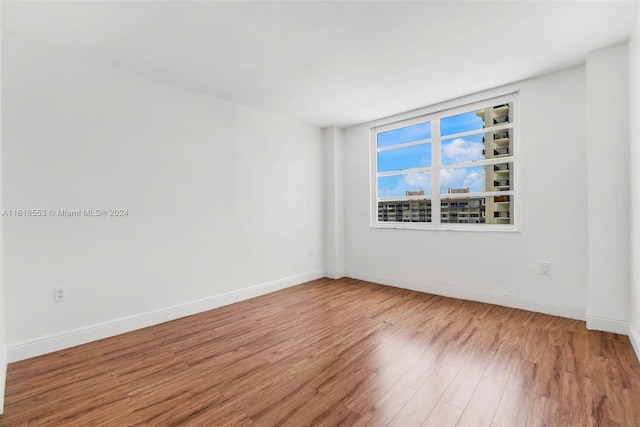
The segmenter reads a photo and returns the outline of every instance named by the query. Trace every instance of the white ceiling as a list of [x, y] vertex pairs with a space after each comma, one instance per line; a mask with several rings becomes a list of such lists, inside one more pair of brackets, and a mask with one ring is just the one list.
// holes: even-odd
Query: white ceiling
[[321, 127], [353, 125], [582, 63], [587, 52], [628, 39], [638, 1], [507, 2], [503, 1], [394, 2], [252, 2], [120, 1], [18, 2], [2, 1], [2, 27], [5, 31], [45, 42], [153, 78]]

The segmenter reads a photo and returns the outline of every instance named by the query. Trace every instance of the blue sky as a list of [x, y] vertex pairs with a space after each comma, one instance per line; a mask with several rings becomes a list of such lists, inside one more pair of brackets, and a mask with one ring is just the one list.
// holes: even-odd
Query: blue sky
[[[446, 139], [446, 135], [450, 135], [483, 128], [484, 122], [476, 115], [475, 111], [441, 119], [441, 133], [443, 137], [441, 143], [442, 151], [441, 156], [443, 165], [449, 165], [461, 162], [483, 159], [482, 151], [484, 147], [482, 141], [483, 133], [461, 138]], [[391, 150], [378, 153], [378, 172], [394, 171], [420, 167], [431, 166], [431, 143], [426, 143], [418, 145], [395, 150]], [[378, 197], [404, 196], [406, 191], [424, 190], [426, 195], [431, 193], [431, 174], [424, 172], [383, 177], [378, 179]], [[441, 185], [440, 192], [447, 193], [448, 188], [463, 188], [468, 187], [473, 191], [484, 191], [484, 168], [478, 166], [442, 170], [440, 178]], [[431, 138], [431, 128], [430, 123], [423, 123], [378, 134], [377, 144], [379, 148]]]
[[445, 136], [472, 130], [483, 129], [484, 121], [476, 115], [475, 111], [443, 118], [440, 122], [441, 130], [441, 135]]
[[381, 148], [393, 145], [427, 139], [431, 138], [431, 123], [427, 122], [382, 133], [378, 134], [377, 144], [378, 142], [378, 148]]

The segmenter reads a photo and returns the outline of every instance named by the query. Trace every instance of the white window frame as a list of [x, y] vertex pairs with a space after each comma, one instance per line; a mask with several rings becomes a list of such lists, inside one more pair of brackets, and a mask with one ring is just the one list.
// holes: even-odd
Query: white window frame
[[[520, 180], [520, 165], [519, 104], [517, 91], [472, 102], [462, 102], [456, 106], [437, 109], [425, 113], [423, 108], [408, 118], [406, 114], [400, 119], [391, 118], [379, 121], [370, 130], [370, 169], [371, 211], [370, 224], [371, 228], [392, 229], [452, 230], [477, 231], [495, 231], [512, 232], [521, 230], [521, 214], [519, 194]], [[512, 129], [511, 155], [498, 159], [488, 159], [441, 166], [441, 141], [476, 134], [477, 130], [448, 135], [443, 138], [440, 134], [440, 119], [505, 103], [511, 103], [511, 123], [486, 128], [485, 132]], [[492, 164], [511, 163], [513, 168], [511, 177], [513, 181], [511, 190], [472, 193], [440, 194], [440, 170], [447, 169]], [[513, 224], [486, 224], [441, 223], [441, 199], [465, 199], [471, 197], [487, 197], [508, 195], [512, 204]], [[404, 170], [378, 173], [378, 152], [427, 143], [431, 143], [431, 166]], [[378, 197], [378, 177], [406, 174], [416, 172], [431, 172], [431, 195], [418, 196]], [[378, 221], [378, 202], [424, 200], [431, 200], [431, 223]], [[431, 121], [431, 138], [382, 148], [377, 148], [377, 134]]]

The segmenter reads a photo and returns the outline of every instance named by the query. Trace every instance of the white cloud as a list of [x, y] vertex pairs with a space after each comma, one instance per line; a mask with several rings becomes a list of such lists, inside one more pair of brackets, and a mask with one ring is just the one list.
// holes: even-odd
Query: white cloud
[[422, 173], [420, 172], [386, 178], [379, 180], [378, 197], [389, 197], [404, 196], [406, 191], [413, 191], [424, 190], [425, 194], [431, 194], [431, 175], [427, 173]]
[[430, 179], [430, 175], [423, 173], [412, 173], [404, 176], [403, 183], [410, 189], [416, 190], [416, 187], [420, 188], [424, 190], [430, 189], [431, 184]]
[[484, 174], [480, 174], [475, 171], [473, 171], [466, 176], [464, 180], [464, 187], [469, 187], [472, 191], [476, 192], [480, 192], [485, 190], [485, 181]]
[[[449, 188], [454, 189], [469, 188], [471, 192], [480, 192], [485, 191], [485, 171], [483, 166], [474, 166], [470, 167], [441, 169], [440, 184], [441, 192], [446, 194]], [[420, 172], [383, 178], [379, 182], [378, 197], [393, 197], [404, 196], [406, 191], [416, 191], [422, 189], [426, 195], [431, 194], [431, 173]]]
[[482, 151], [484, 148], [484, 144], [480, 142], [469, 141], [461, 138], [456, 138], [449, 142], [443, 145], [443, 157], [447, 164], [477, 160], [483, 158]]
[[475, 167], [471, 168], [466, 168], [444, 169], [441, 172], [441, 188], [445, 194], [449, 188], [455, 189], [468, 187], [473, 192], [479, 192], [484, 191], [485, 186], [484, 173], [484, 169], [481, 167]]
[[449, 188], [465, 188], [464, 182], [466, 175], [466, 170], [462, 168], [460, 169], [442, 169], [440, 179], [441, 186], [445, 191]]

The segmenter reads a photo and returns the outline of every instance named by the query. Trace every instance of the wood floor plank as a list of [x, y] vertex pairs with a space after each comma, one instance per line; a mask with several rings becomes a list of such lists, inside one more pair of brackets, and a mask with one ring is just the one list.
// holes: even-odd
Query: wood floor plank
[[392, 388], [379, 399], [374, 404], [354, 425], [354, 427], [360, 426], [364, 427], [375, 426], [387, 426], [390, 422], [411, 398], [415, 394], [415, 390], [400, 383], [396, 383]]
[[443, 360], [443, 356], [442, 353], [431, 351], [426, 351], [421, 357], [405, 374], [400, 380], [401, 383], [406, 385], [415, 389], [419, 389]]
[[206, 394], [207, 398], [205, 402], [201, 397], [205, 394], [194, 393], [193, 390], [187, 387], [181, 387], [177, 390], [172, 389], [172, 384], [155, 384], [154, 388], [163, 392], [152, 392], [142, 396], [133, 394], [130, 399], [137, 404], [135, 408], [132, 412], [133, 415], [137, 415], [144, 423], [152, 425], [175, 425], [184, 424], [197, 418], [200, 414], [205, 412], [204, 408], [222, 405], [226, 400], [222, 394], [213, 390], [208, 390]]
[[588, 400], [590, 379], [588, 377], [586, 364], [582, 363], [577, 363], [573, 359], [571, 369], [576, 375], [563, 375], [562, 389], [561, 412], [560, 420], [561, 424], [565, 425], [576, 419], [587, 419], [589, 412], [589, 408], [587, 404]]
[[[309, 425], [314, 426], [330, 427], [335, 426], [349, 426], [354, 424], [360, 420], [361, 416], [352, 411], [341, 403], [339, 403], [332, 406], [326, 411], [312, 421]], [[308, 424], [291, 424], [292, 427], [302, 425], [306, 425]]]
[[532, 426], [640, 426], [640, 364], [626, 336], [586, 330], [584, 322], [474, 302], [451, 299], [346, 278], [334, 280], [324, 278], [195, 315], [12, 364], [8, 366], [4, 414], [0, 416], [0, 427], [53, 425], [140, 426], [186, 425], [191, 426], [254, 425], [322, 426], [387, 425], [398, 426], [445, 425], [509, 427]]
[[516, 352], [513, 345], [504, 345], [494, 354], [485, 370], [484, 375], [485, 376], [501, 382], [506, 383], [509, 379], [513, 370], [515, 369], [519, 362], [518, 356], [515, 356]]
[[423, 425], [423, 427], [454, 427], [457, 425], [458, 421], [462, 414], [462, 410], [454, 406], [448, 404], [444, 402], [440, 402], [434, 409]]
[[561, 425], [560, 420], [561, 417], [560, 412], [560, 405], [558, 401], [547, 397], [534, 394], [532, 399], [532, 403], [530, 407], [529, 414], [526, 426], [529, 427], [548, 427], [559, 426]]
[[421, 425], [425, 422], [431, 412], [438, 404], [442, 396], [458, 373], [460, 369], [443, 363], [434, 369], [431, 375], [425, 380], [421, 386], [396, 416], [389, 425], [399, 427], [406, 426]]
[[480, 381], [469, 402], [465, 408], [463, 413], [457, 424], [458, 427], [490, 427], [492, 423], [495, 413], [505, 388], [505, 383], [491, 379], [485, 376]]
[[507, 384], [494, 416], [493, 425], [504, 427], [519, 426], [524, 426], [527, 422], [529, 414], [529, 410], [532, 402], [532, 393], [516, 385], [511, 384]]
[[564, 371], [563, 362], [564, 362], [561, 347], [556, 345], [548, 345], [539, 363], [539, 371], [534, 386], [534, 392], [542, 396], [548, 397], [557, 401], [560, 401], [562, 397], [562, 387]]
[[303, 387], [297, 392], [286, 396], [275, 403], [264, 408], [260, 411], [252, 415], [251, 419], [255, 425], [262, 426], [269, 426], [280, 425], [288, 423], [307, 402], [319, 400], [324, 396], [314, 388], [310, 387]]
[[360, 416], [342, 405], [340, 395], [327, 395], [320, 392], [316, 392], [299, 406], [294, 408], [284, 416], [281, 412], [278, 415], [274, 414], [273, 417], [280, 417], [276, 423], [270, 423], [268, 419], [261, 420], [257, 420], [255, 424], [264, 426], [277, 425], [301, 426], [314, 425], [325, 425], [329, 426], [342, 425], [351, 425], [359, 420]]
[[442, 399], [445, 402], [462, 409], [466, 407], [483, 375], [484, 371], [492, 356], [491, 354], [483, 350], [479, 350], [470, 358], [460, 370], [458, 374], [445, 393]]

